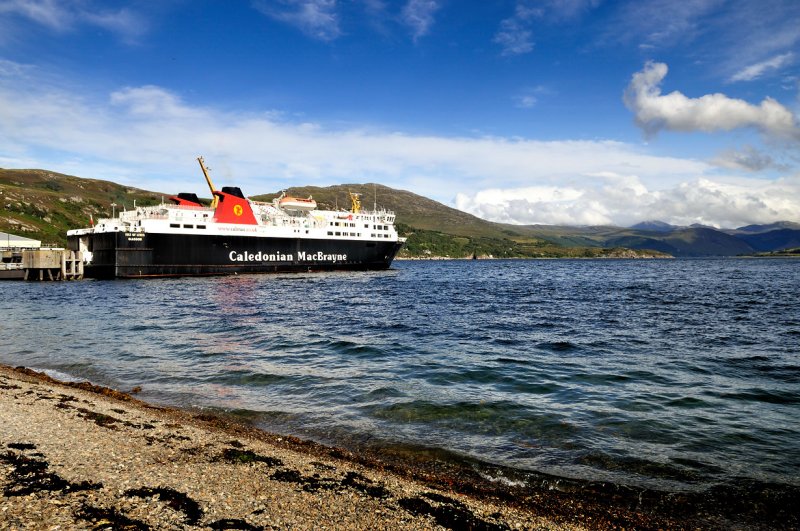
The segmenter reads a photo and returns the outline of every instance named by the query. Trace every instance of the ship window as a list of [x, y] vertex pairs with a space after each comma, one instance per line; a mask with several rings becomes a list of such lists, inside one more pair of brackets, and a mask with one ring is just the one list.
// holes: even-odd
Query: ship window
[[333, 232], [332, 231], [328, 231], [327, 234], [328, 236], [332, 236], [333, 234]]
[[170, 224], [170, 227], [173, 228], [180, 228], [180, 224]]
[[342, 234], [339, 232], [335, 232], [336, 237], [337, 236], [339, 236]]
[[367, 223], [368, 224], [364, 224], [365, 229], [366, 228], [369, 228], [369, 224]]
[[206, 229], [206, 225], [197, 225], [197, 227], [195, 228], [202, 229]]
[[187, 228], [191, 229], [195, 227], [194, 226], [190, 224], [185, 224], [184, 223], [183, 228]]

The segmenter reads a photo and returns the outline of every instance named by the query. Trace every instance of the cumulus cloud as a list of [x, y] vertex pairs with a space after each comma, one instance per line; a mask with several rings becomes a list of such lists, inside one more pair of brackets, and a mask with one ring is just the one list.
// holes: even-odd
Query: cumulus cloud
[[342, 34], [336, 0], [281, 0], [278, 6], [261, 1], [256, 1], [253, 5], [259, 12], [274, 19], [288, 24], [297, 28], [310, 37], [324, 41], [331, 41], [336, 39]]
[[723, 168], [753, 172], [760, 172], [771, 168], [775, 168], [786, 171], [786, 167], [777, 163], [771, 156], [759, 150], [752, 146], [746, 146], [741, 149], [733, 149], [727, 150], [721, 153], [711, 161], [711, 163]]
[[238, 113], [193, 104], [175, 93], [154, 85], [121, 88], [98, 100], [91, 91], [65, 88], [71, 85], [44, 76], [35, 69], [0, 61], [0, 165], [7, 167], [37, 167], [85, 177], [98, 178], [167, 193], [204, 190], [194, 158], [204, 154], [218, 184], [238, 185], [248, 194], [266, 193], [293, 185], [328, 185], [346, 182], [378, 182], [450, 203], [458, 193], [457, 207], [490, 219], [512, 223], [625, 224], [656, 218], [675, 223], [698, 222], [723, 225], [797, 218], [800, 179], [733, 181], [714, 178], [715, 167], [699, 161], [652, 155], [641, 147], [614, 141], [538, 141], [521, 138], [424, 136], [363, 127], [333, 128], [320, 123], [290, 121], [279, 113]]
[[403, 9], [402, 14], [402, 18], [405, 24], [411, 29], [413, 37], [415, 41], [419, 38], [429, 33], [431, 27], [435, 21], [434, 16], [441, 6], [436, 0], [409, 0]]
[[644, 220], [658, 219], [674, 225], [687, 226], [696, 223], [713, 226], [730, 228], [756, 223], [765, 223], [783, 220], [795, 220], [800, 209], [800, 175], [775, 181], [745, 180], [699, 178], [662, 189], [652, 189], [646, 186], [636, 177], [605, 173], [585, 178], [580, 187], [566, 186], [531, 187], [512, 189], [488, 189], [472, 194], [458, 194], [456, 201], [457, 207], [480, 217], [500, 222], [517, 224], [606, 225], [629, 226]]
[[770, 70], [778, 70], [792, 62], [794, 57], [793, 52], [788, 52], [748, 66], [740, 70], [730, 77], [730, 82], [745, 81], [751, 81], [760, 77]]
[[772, 98], [767, 97], [757, 106], [740, 99], [733, 99], [719, 93], [707, 95], [697, 98], [690, 98], [677, 91], [662, 96], [660, 86], [669, 69], [665, 63], [648, 62], [642, 71], [634, 75], [624, 94], [624, 103], [634, 113], [636, 122], [647, 134], [654, 134], [661, 130], [681, 131], [685, 132], [700, 131], [706, 132], [727, 131], [739, 128], [754, 128], [771, 137], [782, 139], [800, 140], [800, 130], [795, 116], [790, 110]]

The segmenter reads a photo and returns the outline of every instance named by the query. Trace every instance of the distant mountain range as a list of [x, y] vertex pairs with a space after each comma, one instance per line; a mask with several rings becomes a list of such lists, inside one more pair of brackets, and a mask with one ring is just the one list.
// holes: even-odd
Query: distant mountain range
[[699, 225], [684, 227], [671, 225], [660, 221], [646, 221], [630, 227], [637, 235], [621, 237], [634, 238], [630, 240], [613, 239], [609, 241], [628, 241], [632, 248], [637, 248], [641, 245], [660, 250], [678, 256], [734, 255], [780, 251], [800, 247], [800, 223], [785, 221], [761, 225], [750, 225], [733, 229], [720, 229]]
[[[322, 208], [350, 208], [349, 192], [360, 193], [365, 208], [385, 208], [396, 212], [398, 229], [409, 239], [403, 252], [405, 256], [454, 257], [625, 257], [669, 255], [679, 257], [728, 256], [780, 251], [800, 247], [800, 223], [786, 221], [764, 225], [751, 225], [734, 229], [718, 229], [702, 226], [678, 227], [659, 221], [646, 221], [630, 227], [595, 226], [585, 227], [539, 225], [521, 226], [490, 222], [410, 192], [373, 184], [347, 184], [327, 187], [294, 187], [287, 190], [288, 194], [306, 197], [311, 194]], [[88, 226], [90, 218], [109, 217], [114, 202], [118, 209], [157, 204], [164, 198], [182, 190], [174, 190], [168, 193], [151, 192], [106, 181], [70, 176], [44, 170], [16, 170], [0, 169], [0, 231], [34, 238], [50, 243], [65, 244], [67, 229]], [[251, 196], [254, 200], [271, 200], [277, 193]], [[203, 180], [198, 178], [198, 190], [202, 190]]]

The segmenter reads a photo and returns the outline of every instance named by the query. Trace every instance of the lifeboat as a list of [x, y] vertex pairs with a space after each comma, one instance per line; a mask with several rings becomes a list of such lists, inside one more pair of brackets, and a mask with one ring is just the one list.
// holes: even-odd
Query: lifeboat
[[279, 207], [282, 209], [292, 211], [311, 211], [317, 209], [317, 202], [310, 197], [306, 199], [287, 196], [283, 196], [278, 202]]

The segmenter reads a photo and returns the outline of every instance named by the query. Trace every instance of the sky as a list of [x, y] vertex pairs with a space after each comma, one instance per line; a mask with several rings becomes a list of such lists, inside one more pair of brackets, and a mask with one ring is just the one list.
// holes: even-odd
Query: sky
[[0, 167], [44, 169], [171, 194], [181, 191], [209, 194], [195, 157], [203, 155], [216, 186], [239, 186], [249, 196], [295, 186], [374, 182], [420, 194], [488, 220], [515, 224], [630, 225], [647, 220], [728, 227], [785, 220], [800, 221], [800, 3], [796, 0], [399, 0], [139, 0], [0, 0]]

